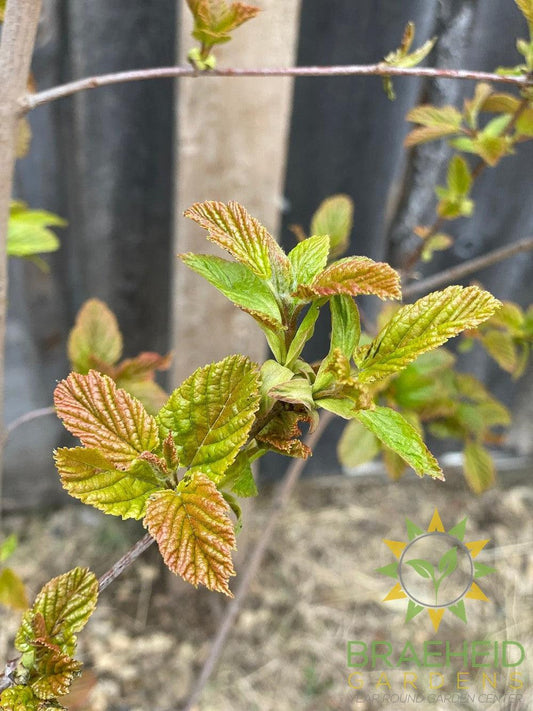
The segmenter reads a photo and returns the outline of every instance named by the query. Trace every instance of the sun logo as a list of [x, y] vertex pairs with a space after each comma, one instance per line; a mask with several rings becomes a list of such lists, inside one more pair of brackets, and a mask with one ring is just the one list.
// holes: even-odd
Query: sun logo
[[385, 597], [383, 602], [402, 599], [408, 600], [405, 622], [409, 622], [426, 608], [436, 633], [446, 609], [465, 623], [467, 622], [465, 599], [489, 601], [475, 580], [496, 571], [495, 569], [474, 560], [491, 539], [465, 542], [466, 518], [449, 530], [445, 529], [436, 508], [426, 532], [406, 518], [407, 541], [383, 540], [398, 560], [376, 571], [398, 581]]

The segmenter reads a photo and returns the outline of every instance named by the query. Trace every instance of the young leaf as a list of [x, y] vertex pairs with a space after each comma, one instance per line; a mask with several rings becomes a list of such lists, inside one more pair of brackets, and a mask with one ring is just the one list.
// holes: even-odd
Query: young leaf
[[245, 498], [257, 496], [258, 492], [251, 467], [249, 451], [241, 451], [234, 462], [226, 471], [223, 479], [219, 485], [222, 489], [232, 491], [235, 495]]
[[18, 540], [16, 534], [10, 534], [0, 545], [0, 563], [5, 562], [14, 553], [16, 549], [18, 544]]
[[474, 286], [464, 288], [460, 286], [451, 286], [442, 291], [431, 293], [414, 303], [403, 307], [398, 310], [387, 325], [369, 345], [358, 349], [356, 360], [360, 368], [358, 377], [361, 382], [370, 382], [381, 379], [404, 368], [418, 356], [441, 345], [449, 339], [464, 330], [473, 328], [489, 318], [496, 310], [500, 304], [491, 294]]
[[220, 362], [208, 365], [197, 370], [174, 391], [157, 417], [163, 438], [172, 432], [181, 464], [204, 473], [218, 480], [232, 463], [241, 447], [245, 444], [259, 405], [259, 387], [257, 367], [245, 356], [230, 356]]
[[334, 296], [329, 300], [332, 320], [331, 343], [331, 350], [339, 349], [346, 358], [351, 359], [355, 349], [358, 344], [361, 332], [359, 314], [358, 309], [352, 297], [342, 295]]
[[270, 389], [269, 396], [277, 400], [294, 404], [301, 405], [310, 411], [317, 409], [313, 400], [312, 386], [306, 377], [294, 377], [287, 382], [282, 383]]
[[261, 445], [266, 445], [267, 448], [275, 452], [288, 456], [306, 459], [312, 455], [310, 448], [300, 440], [302, 433], [300, 429], [300, 422], [308, 422], [313, 429], [313, 421], [312, 416], [305, 412], [289, 411], [284, 410], [277, 414], [275, 418], [268, 423], [258, 434], [256, 438], [257, 442]]
[[488, 451], [479, 443], [471, 441], [466, 444], [464, 451], [464, 461], [463, 465], [465, 477], [471, 489], [476, 493], [481, 493], [494, 485], [495, 479], [495, 474], [494, 463]]
[[462, 115], [454, 106], [447, 106], [439, 108], [432, 105], [421, 105], [412, 109], [407, 115], [407, 120], [416, 123], [421, 124], [422, 128], [416, 128], [409, 133], [405, 140], [405, 146], [409, 147], [461, 132]]
[[15, 685], [4, 690], [0, 696], [0, 708], [4, 711], [38, 711], [42, 708], [40, 700], [36, 697], [31, 688], [25, 685]]
[[285, 362], [287, 367], [292, 368], [302, 352], [305, 345], [313, 336], [315, 328], [315, 324], [320, 312], [321, 301], [317, 300], [310, 305], [308, 310], [301, 322], [291, 343], [288, 350]]
[[336, 258], [345, 252], [348, 247], [349, 239], [353, 224], [353, 201], [349, 196], [342, 194], [338, 194], [325, 199], [320, 205], [314, 214], [311, 223], [311, 233], [315, 235], [329, 235], [330, 252], [329, 258]]
[[91, 368], [95, 368], [97, 362], [112, 366], [118, 361], [121, 355], [123, 346], [122, 338], [116, 318], [112, 312], [105, 303], [97, 299], [89, 299], [83, 306], [78, 313], [74, 327], [70, 333], [68, 341], [68, 354], [73, 370], [86, 375]]
[[345, 428], [339, 442], [337, 451], [339, 459], [343, 466], [353, 468], [360, 466], [370, 461], [376, 457], [380, 450], [379, 439], [358, 420], [352, 420]]
[[330, 246], [330, 242], [329, 233], [317, 233], [317, 235], [304, 240], [300, 242], [289, 252], [288, 257], [291, 264], [296, 284], [308, 284], [326, 267]]
[[98, 594], [98, 582], [94, 574], [86, 568], [78, 567], [49, 581], [41, 590], [36, 598], [33, 606], [24, 616], [15, 640], [16, 649], [23, 653], [30, 651], [37, 637], [34, 630], [33, 622], [38, 615], [44, 623], [43, 631], [46, 635], [46, 641], [57, 646], [63, 653], [70, 654], [73, 650], [75, 639], [74, 635], [82, 630], [95, 608]]
[[259, 277], [263, 279], [270, 279], [272, 272], [272, 266], [290, 273], [290, 264], [287, 257], [267, 230], [239, 204], [233, 201], [227, 204], [214, 201], [207, 201], [202, 203], [197, 203], [184, 212], [185, 216], [193, 220], [209, 232], [209, 239], [227, 251], [238, 261], [246, 265]]
[[451, 160], [449, 164], [447, 178], [448, 186], [455, 194], [463, 196], [468, 194], [470, 190], [472, 182], [471, 174], [466, 160], [461, 155], [455, 155]]
[[420, 476], [428, 475], [434, 478], [443, 479], [442, 471], [437, 461], [427, 448], [420, 435], [412, 425], [396, 411], [385, 407], [377, 407], [373, 410], [361, 410], [354, 416], [366, 427], [384, 444], [404, 459], [415, 471]]
[[495, 329], [488, 329], [482, 336], [482, 344], [502, 369], [510, 373], [514, 373], [518, 362], [518, 351], [512, 336], [507, 332]]
[[134, 461], [126, 471], [115, 468], [113, 464], [96, 449], [78, 447], [73, 449], [61, 448], [54, 452], [54, 458], [63, 486], [71, 496], [108, 514], [120, 516], [124, 519], [130, 518], [139, 519], [144, 516], [148, 497], [156, 491], [164, 488], [165, 483], [162, 477], [158, 477], [148, 462], [140, 459]]
[[166, 565], [174, 572], [195, 586], [202, 584], [212, 590], [220, 591], [231, 597], [231, 593], [228, 586], [229, 577], [235, 574], [231, 557], [231, 550], [235, 548], [235, 537], [233, 525], [228, 515], [229, 506], [212, 481], [204, 474], [197, 472], [181, 481], [176, 491], [165, 490], [154, 494], [148, 504], [144, 525], [156, 540]]
[[159, 445], [157, 422], [149, 415], [139, 401], [130, 396], [126, 391], [117, 388], [114, 382], [109, 377], [92, 370], [86, 375], [71, 373], [67, 379], [60, 382], [54, 391], [54, 402], [58, 416], [62, 419], [65, 427], [87, 447], [96, 449], [117, 467], [128, 467], [143, 451], [151, 451]]
[[69, 656], [60, 652], [56, 647], [36, 642], [38, 663], [35, 678], [31, 682], [31, 688], [36, 696], [43, 701], [52, 700], [59, 696], [67, 694], [74, 678], [80, 674], [82, 664]]
[[14, 610], [25, 610], [28, 606], [28, 602], [24, 584], [18, 575], [14, 571], [9, 568], [3, 568], [0, 572], [0, 603]]
[[277, 385], [289, 381], [294, 375], [293, 371], [273, 360], [269, 359], [262, 364], [260, 371], [260, 376], [261, 384], [260, 388], [261, 398], [261, 412], [266, 414], [273, 404], [272, 398], [268, 394], [271, 389]]
[[256, 7], [239, 2], [228, 4], [227, 0], [186, 0], [193, 15], [195, 22], [193, 37], [209, 48], [215, 45], [229, 41], [231, 37], [229, 33], [248, 20], [256, 16], [260, 9]]
[[49, 227], [64, 227], [67, 223], [61, 218], [49, 212], [38, 210], [30, 210], [23, 202], [12, 202], [8, 227], [7, 248], [8, 256], [23, 257], [32, 256], [41, 253], [57, 251], [60, 245], [59, 239]]
[[342, 294], [353, 296], [368, 294], [373, 294], [382, 299], [399, 299], [401, 295], [399, 274], [386, 263], [375, 262], [367, 257], [347, 257], [333, 263], [314, 279], [311, 284], [301, 286], [295, 291], [295, 296], [305, 299]]
[[236, 305], [267, 326], [276, 329], [283, 328], [280, 310], [274, 295], [264, 280], [260, 278], [247, 266], [238, 262], [233, 262], [211, 255], [199, 255], [188, 253], [179, 256], [185, 264], [202, 276]]

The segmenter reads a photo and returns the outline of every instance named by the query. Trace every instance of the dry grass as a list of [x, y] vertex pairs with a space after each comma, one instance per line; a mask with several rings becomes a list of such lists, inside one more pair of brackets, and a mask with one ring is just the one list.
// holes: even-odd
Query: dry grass
[[[397, 709], [497, 709], [511, 711], [533, 708], [530, 686], [533, 595], [533, 488], [524, 485], [493, 490], [478, 498], [468, 493], [460, 480], [444, 483], [407, 479], [399, 484], [336, 477], [303, 481], [283, 517], [267, 557], [213, 678], [204, 694], [198, 711], [307, 711]], [[152, 549], [120, 581], [103, 594], [98, 610], [80, 639], [80, 653], [87, 667], [86, 685], [93, 688], [83, 707], [74, 699], [72, 709], [92, 711], [172, 711], [179, 709], [209, 648], [209, 642], [223, 613], [224, 601], [212, 593], [172, 585], [160, 566], [157, 551]], [[470, 693], [478, 696], [473, 703], [457, 695], [455, 667], [445, 673], [446, 700], [409, 704], [383, 698], [388, 688], [374, 689], [380, 672], [365, 672], [362, 693], [349, 688], [346, 655], [346, 640], [390, 640], [400, 647], [409, 639], [416, 645], [435, 638], [452, 641], [456, 647], [469, 640], [517, 640], [527, 648], [528, 658], [520, 667], [524, 678], [521, 701], [480, 702], [483, 669], [470, 669]], [[468, 626], [447, 613], [436, 636], [425, 613], [404, 625], [405, 602], [381, 602], [392, 582], [373, 571], [392, 560], [382, 538], [405, 539], [405, 516], [426, 528], [436, 506], [448, 528], [468, 515], [467, 540], [492, 539], [479, 559], [498, 569], [480, 583], [490, 602], [467, 601]], [[90, 565], [99, 574], [141, 531], [82, 507], [72, 507], [37, 520], [19, 516], [10, 518], [5, 525], [20, 532], [22, 543], [13, 562], [34, 593], [47, 578], [76, 564]], [[270, 500], [268, 492], [257, 501], [246, 522], [252, 539], [261, 533]], [[1, 612], [0, 653], [9, 654], [7, 646], [17, 623], [13, 616]], [[500, 696], [509, 688], [505, 670], [498, 673], [497, 688], [485, 692]], [[428, 695], [428, 670], [418, 670], [417, 688], [421, 695]], [[389, 674], [393, 693], [406, 694], [397, 673]]]

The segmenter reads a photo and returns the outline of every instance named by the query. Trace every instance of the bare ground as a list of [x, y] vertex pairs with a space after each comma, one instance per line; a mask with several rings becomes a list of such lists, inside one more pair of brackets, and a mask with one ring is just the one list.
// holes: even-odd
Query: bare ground
[[[533, 488], [526, 482], [500, 487], [475, 498], [458, 478], [442, 483], [407, 478], [396, 485], [379, 478], [325, 477], [301, 482], [279, 525], [265, 560], [212, 680], [205, 691], [197, 711], [365, 711], [403, 709], [471, 709], [504, 710], [533, 709], [532, 676], [533, 604]], [[216, 594], [174, 583], [162, 567], [155, 546], [102, 595], [96, 613], [80, 636], [79, 653], [87, 670], [69, 707], [74, 711], [173, 711], [182, 708], [224, 613], [225, 599]], [[426, 529], [436, 507], [448, 529], [467, 515], [466, 541], [491, 538], [478, 560], [495, 567], [497, 572], [479, 581], [489, 601], [467, 600], [468, 625], [446, 612], [436, 634], [425, 611], [408, 624], [404, 623], [406, 601], [382, 602], [394, 582], [374, 570], [394, 560], [382, 539], [406, 540], [405, 516]], [[4, 532], [17, 531], [22, 543], [11, 562], [27, 584], [32, 596], [47, 579], [76, 565], [88, 565], [99, 575], [144, 531], [79, 505], [44, 516], [11, 515], [4, 523]], [[454, 663], [436, 678], [442, 689], [430, 690], [430, 670], [407, 664], [404, 668], [417, 674], [404, 689], [402, 672], [362, 671], [360, 676], [350, 677], [346, 651], [347, 640], [386, 640], [399, 649], [409, 640], [417, 650], [427, 640], [450, 641], [456, 651], [467, 640], [503, 641], [516, 640], [526, 649], [526, 660], [516, 669], [485, 669]], [[247, 511], [240, 553], [241, 560], [261, 533], [269, 510], [272, 491], [266, 490]], [[0, 610], [0, 655], [8, 659], [19, 617]], [[522, 689], [514, 689], [510, 672], [521, 672]], [[467, 672], [458, 683], [466, 688], [458, 690], [457, 671]], [[490, 680], [483, 683], [483, 671], [490, 672]]]

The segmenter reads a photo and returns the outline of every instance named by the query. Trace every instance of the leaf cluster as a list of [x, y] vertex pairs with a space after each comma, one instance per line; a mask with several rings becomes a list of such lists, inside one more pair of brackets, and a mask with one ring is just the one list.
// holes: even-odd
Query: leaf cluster
[[98, 593], [98, 583], [94, 574], [87, 569], [78, 567], [49, 581], [39, 593], [32, 607], [24, 615], [15, 640], [15, 647], [22, 655], [19, 663], [12, 676], [15, 684], [0, 695], [0, 707], [6, 711], [44, 711], [48, 709], [64, 709], [57, 699], [68, 693], [71, 683], [81, 672], [81, 663], [73, 658], [76, 650], [77, 635], [85, 626], [96, 605]]
[[[427, 41], [417, 49], [411, 52], [411, 48], [415, 35], [415, 24], [412, 22], [408, 22], [405, 28], [401, 43], [399, 48], [389, 53], [383, 60], [383, 64], [393, 67], [404, 67], [408, 68], [418, 66], [429, 54], [435, 45], [437, 37], [435, 37]], [[383, 77], [383, 85], [386, 95], [391, 101], [396, 98], [391, 77]]]
[[[494, 466], [486, 444], [497, 444], [501, 441], [500, 428], [510, 424], [510, 415], [507, 409], [489, 393], [475, 377], [458, 372], [455, 368], [455, 357], [443, 347], [421, 355], [401, 372], [380, 383], [374, 394], [375, 400], [399, 411], [424, 438], [427, 433], [443, 439], [457, 439], [463, 443], [464, 455], [464, 472], [468, 485], [478, 493], [491, 486], [495, 480]], [[354, 467], [364, 464], [381, 454], [388, 473], [395, 481], [405, 473], [406, 463], [381, 440], [365, 431], [359, 422], [351, 422], [345, 429], [339, 443], [338, 451], [339, 459], [345, 466]]]
[[155, 382], [155, 373], [170, 368], [171, 356], [150, 352], [143, 352], [133, 358], [121, 359], [123, 348], [123, 339], [116, 317], [103, 301], [94, 298], [86, 301], [77, 315], [75, 324], [69, 335], [67, 348], [72, 370], [85, 375], [92, 369], [107, 375], [115, 381], [118, 387], [122, 388], [140, 400], [150, 414], [156, 414], [167, 400], [168, 394]]

